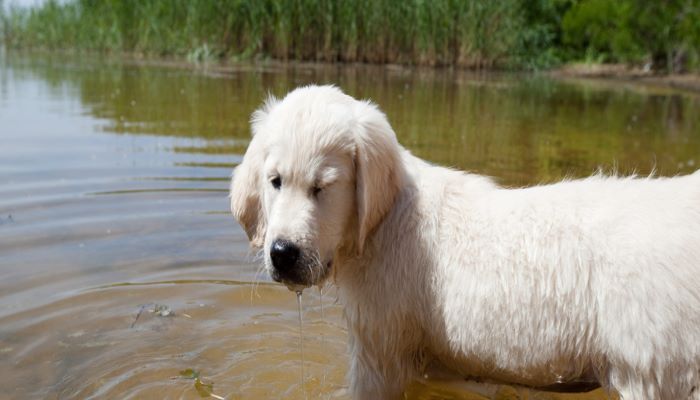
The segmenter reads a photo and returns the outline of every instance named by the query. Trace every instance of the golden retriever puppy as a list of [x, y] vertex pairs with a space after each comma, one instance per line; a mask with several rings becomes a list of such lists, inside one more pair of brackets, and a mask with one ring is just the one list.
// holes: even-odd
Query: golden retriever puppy
[[464, 377], [536, 387], [593, 379], [624, 399], [700, 399], [700, 173], [674, 178], [641, 179], [600, 176], [520, 189], [501, 188], [485, 177], [428, 164], [401, 148], [384, 114], [370, 102], [358, 101], [329, 85], [298, 88], [281, 100], [271, 98], [252, 117], [253, 138], [240, 165], [235, 169], [231, 186], [231, 209], [255, 248], [263, 248], [265, 265], [272, 278], [297, 291], [332, 279], [338, 288], [347, 319], [351, 351], [350, 388], [355, 399], [400, 399], [407, 384], [431, 365], [438, 365]]

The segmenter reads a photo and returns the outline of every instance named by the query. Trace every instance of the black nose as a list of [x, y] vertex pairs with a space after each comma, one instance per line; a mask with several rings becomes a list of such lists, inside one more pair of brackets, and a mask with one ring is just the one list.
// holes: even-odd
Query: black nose
[[270, 253], [271, 259], [274, 267], [281, 272], [289, 272], [295, 265], [299, 256], [300, 252], [299, 248], [296, 245], [289, 241], [278, 239], [272, 243]]

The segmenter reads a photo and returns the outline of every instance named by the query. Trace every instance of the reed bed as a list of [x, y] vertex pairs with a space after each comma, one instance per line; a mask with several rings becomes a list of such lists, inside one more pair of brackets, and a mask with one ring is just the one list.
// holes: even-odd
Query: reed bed
[[50, 0], [39, 8], [9, 10], [3, 17], [3, 36], [8, 47], [39, 47], [51, 49], [74, 49], [184, 56], [194, 60], [225, 57], [238, 59], [268, 57], [284, 60], [296, 60], [445, 65], [478, 68], [510, 65], [519, 57], [526, 30], [521, 0], [471, 0], [228, 0], [206, 1], [171, 0], [82, 0], [59, 2]]
[[271, 58], [284, 60], [343, 62], [391, 63], [476, 68], [539, 68], [570, 60], [644, 63], [648, 60], [665, 59], [666, 67], [675, 68], [673, 62], [682, 61], [681, 68], [697, 65], [700, 39], [700, 0], [687, 0], [670, 3], [657, 12], [655, 0], [113, 0], [49, 0], [39, 7], [28, 9], [1, 7], [0, 28], [6, 46], [117, 52], [186, 57], [191, 60]]

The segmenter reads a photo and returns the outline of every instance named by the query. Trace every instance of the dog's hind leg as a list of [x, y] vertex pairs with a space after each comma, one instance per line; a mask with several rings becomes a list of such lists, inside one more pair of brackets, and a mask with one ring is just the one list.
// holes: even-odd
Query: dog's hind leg
[[658, 400], [700, 400], [700, 372], [693, 369], [668, 367], [668, 369], [660, 369], [643, 372], [639, 369], [626, 368], [621, 370], [612, 370], [609, 376], [611, 387], [618, 392], [621, 400], [653, 399]]
[[648, 399], [659, 400], [666, 400], [661, 397], [654, 379], [650, 379], [649, 374], [645, 374], [639, 369], [628, 366], [613, 365], [608, 371], [607, 382], [608, 386], [618, 393], [620, 400], [644, 400]]

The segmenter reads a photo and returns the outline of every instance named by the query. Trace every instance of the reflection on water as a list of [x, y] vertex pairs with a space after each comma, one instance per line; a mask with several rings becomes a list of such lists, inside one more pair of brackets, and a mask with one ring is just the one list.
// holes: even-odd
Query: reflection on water
[[[231, 399], [304, 398], [300, 377], [299, 321], [293, 292], [268, 281], [249, 252], [245, 235], [228, 214], [227, 189], [231, 168], [239, 161], [248, 141], [248, 117], [269, 91], [280, 96], [295, 86], [312, 82], [335, 83], [354, 96], [372, 98], [386, 111], [402, 143], [418, 155], [435, 162], [492, 175], [505, 185], [519, 185], [590, 174], [599, 167], [627, 172], [673, 174], [693, 171], [700, 160], [700, 100], [697, 96], [628, 84], [553, 81], [544, 77], [360, 67], [246, 67], [236, 71], [143, 67], [78, 58], [62, 59], [8, 53], [0, 63], [0, 386], [8, 398], [199, 398], [203, 384], [216, 394]], [[305, 390], [310, 398], [347, 398], [343, 379], [347, 369], [346, 336], [333, 288], [325, 288], [323, 303], [315, 290], [303, 295]], [[411, 398], [482, 398], [442, 383], [416, 383], [411, 390]], [[604, 398], [600, 393], [585, 396], [529, 394], [530, 398]], [[517, 398], [512, 389], [503, 388], [498, 396]]]

